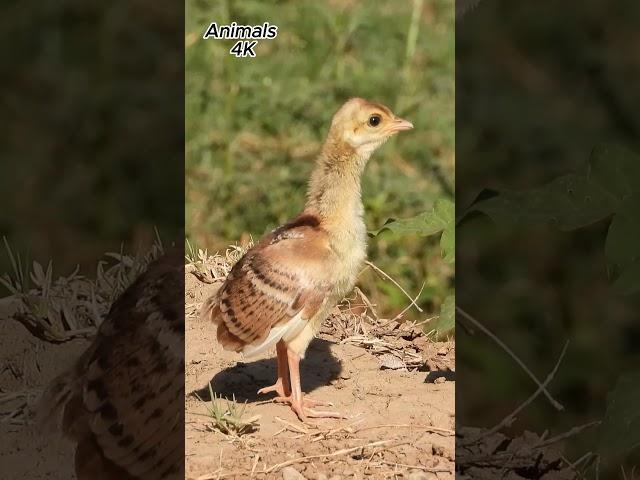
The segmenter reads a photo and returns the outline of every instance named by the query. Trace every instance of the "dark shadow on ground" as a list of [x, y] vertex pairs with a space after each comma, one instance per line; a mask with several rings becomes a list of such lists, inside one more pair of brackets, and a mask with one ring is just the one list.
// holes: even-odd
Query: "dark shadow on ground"
[[[211, 387], [213, 391], [217, 395], [231, 399], [234, 395], [237, 401], [252, 403], [258, 401], [268, 400], [276, 394], [258, 395], [257, 392], [260, 388], [271, 385], [275, 382], [277, 375], [277, 365], [274, 351], [274, 358], [258, 360], [248, 363], [241, 362], [218, 373], [211, 380]], [[330, 342], [316, 338], [310, 344], [307, 350], [305, 359], [300, 362], [302, 392], [309, 393], [322, 386], [327, 385], [339, 377], [342, 367], [339, 361], [330, 353]], [[190, 393], [205, 401], [210, 401], [209, 386], [204, 384], [201, 388]]]
[[437, 378], [443, 377], [447, 381], [455, 381], [455, 372], [451, 370], [447, 369], [438, 370], [430, 371], [427, 375], [425, 379], [425, 383], [434, 383]]

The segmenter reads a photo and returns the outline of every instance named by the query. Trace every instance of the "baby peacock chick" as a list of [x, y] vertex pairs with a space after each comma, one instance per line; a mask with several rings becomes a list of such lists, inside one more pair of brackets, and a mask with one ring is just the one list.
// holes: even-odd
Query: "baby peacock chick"
[[37, 410], [39, 425], [50, 430], [60, 430], [76, 444], [75, 471], [77, 480], [184, 480], [184, 252], [175, 248], [156, 260], [116, 299], [92, 343], [71, 369], [53, 380], [41, 397]]
[[313, 410], [314, 406], [331, 404], [306, 398], [301, 391], [299, 363], [307, 347], [332, 309], [353, 287], [366, 257], [366, 234], [361, 197], [361, 176], [372, 153], [387, 140], [398, 132], [414, 128], [411, 123], [395, 116], [386, 106], [354, 97], [346, 102], [334, 116], [327, 138], [319, 155], [309, 183], [305, 208], [299, 216], [268, 234], [238, 261], [217, 293], [205, 302], [202, 312], [203, 318], [210, 318], [218, 325], [217, 338], [224, 348], [242, 352], [247, 357], [256, 356], [276, 346], [278, 361], [278, 379], [273, 386], [262, 388], [259, 393], [277, 392], [276, 401], [288, 403], [301, 420], [311, 417], [341, 417], [338, 413]]

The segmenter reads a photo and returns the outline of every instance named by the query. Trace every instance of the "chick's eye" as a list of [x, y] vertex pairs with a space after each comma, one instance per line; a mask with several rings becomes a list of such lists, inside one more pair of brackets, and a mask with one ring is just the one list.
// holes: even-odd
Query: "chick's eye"
[[381, 118], [379, 115], [373, 115], [371, 116], [370, 116], [368, 121], [368, 125], [372, 127], [376, 127], [380, 124]]

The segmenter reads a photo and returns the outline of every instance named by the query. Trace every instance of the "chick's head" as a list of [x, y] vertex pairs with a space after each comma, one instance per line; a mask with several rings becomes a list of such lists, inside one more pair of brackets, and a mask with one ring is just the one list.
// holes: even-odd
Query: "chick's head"
[[401, 131], [413, 129], [412, 123], [396, 116], [389, 108], [381, 104], [365, 100], [361, 98], [352, 98], [343, 105], [334, 116], [332, 120], [330, 135], [354, 149], [361, 156], [368, 156], [378, 147], [391, 137]]

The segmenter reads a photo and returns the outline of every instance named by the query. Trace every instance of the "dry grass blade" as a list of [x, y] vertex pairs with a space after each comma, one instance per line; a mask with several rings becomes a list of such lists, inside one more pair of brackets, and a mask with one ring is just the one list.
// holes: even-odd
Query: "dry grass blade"
[[432, 433], [440, 434], [446, 436], [452, 436], [456, 434], [454, 430], [430, 426], [424, 425], [402, 424], [386, 424], [382, 425], [379, 425], [364, 427], [358, 429], [353, 432], [358, 433], [364, 431], [379, 428], [407, 428], [419, 430], [426, 430]]
[[27, 423], [29, 415], [30, 406], [35, 398], [41, 393], [35, 390], [25, 390], [16, 392], [0, 392], [0, 422], [15, 425], [23, 425]]
[[358, 451], [363, 451], [367, 448], [383, 447], [386, 449], [394, 448], [403, 445], [410, 444], [410, 441], [382, 440], [358, 446], [339, 450], [331, 453], [300, 457], [274, 465], [266, 469], [263, 473], [268, 474], [279, 470], [290, 465], [307, 462], [314, 459], [329, 458], [344, 455]]
[[198, 317], [202, 307], [202, 302], [196, 302], [194, 303], [187, 303], [185, 306], [185, 314], [186, 318], [194, 318]]
[[400, 320], [404, 315], [411, 307], [415, 305], [417, 306], [416, 302], [420, 297], [423, 291], [426, 284], [424, 281], [417, 295], [412, 300], [410, 304], [406, 307], [392, 319], [388, 322], [386, 323], [388, 323]]
[[410, 306], [414, 306], [421, 314], [424, 311], [415, 303], [416, 301], [399, 283], [385, 272], [370, 261], [366, 261], [365, 263], [386, 279], [392, 282], [395, 286], [399, 288], [400, 290], [411, 302]]
[[569, 344], [568, 340], [564, 346], [558, 359], [554, 367], [543, 383], [532, 395], [501, 421], [478, 437], [467, 442], [462, 442], [460, 446], [464, 446], [472, 442], [477, 442], [497, 432], [504, 427], [511, 425], [516, 418], [518, 414], [522, 411], [536, 399], [554, 378], [563, 359]]
[[253, 464], [252, 469], [250, 474], [250, 478], [253, 478], [255, 474], [256, 469], [260, 458], [260, 455], [256, 453]]
[[[400, 314], [390, 320], [381, 318], [376, 313], [374, 307], [358, 289], [355, 289], [356, 297], [361, 299], [363, 303], [355, 305], [361, 311], [356, 312], [352, 303], [353, 298], [345, 298], [324, 324], [322, 331], [332, 342], [338, 339], [340, 344], [350, 344], [364, 349], [378, 358], [381, 369], [405, 370], [412, 371], [423, 367], [425, 363], [421, 346], [424, 342], [415, 340], [426, 335], [424, 329], [415, 323], [397, 321], [410, 307], [405, 308]], [[418, 296], [411, 301], [413, 305], [417, 300]]]
[[593, 427], [598, 426], [603, 422], [600, 421], [593, 421], [585, 424], [574, 427], [567, 431], [550, 438], [542, 442], [533, 448], [541, 448], [557, 443], [566, 439], [577, 435], [588, 429]]
[[68, 275], [55, 278], [51, 260], [45, 267], [37, 262], [24, 262], [19, 254], [14, 253], [4, 238], [5, 248], [13, 269], [13, 273], [0, 276], [0, 283], [9, 290], [10, 296], [0, 299], [0, 314], [15, 318], [28, 328], [33, 334], [46, 341], [61, 342], [74, 338], [91, 336], [99, 325], [114, 301], [146, 269], [149, 264], [163, 253], [162, 242], [157, 237], [153, 246], [144, 254], [132, 255], [124, 254], [122, 248], [119, 253], [105, 253], [106, 259], [97, 263], [95, 280], [80, 275], [78, 267]]
[[33, 335], [39, 339], [53, 343], [63, 343], [78, 338], [92, 338], [95, 334], [97, 330], [93, 327], [61, 331], [55, 329], [45, 319], [34, 316], [30, 314], [17, 313], [12, 317], [19, 322]]
[[275, 420], [283, 424], [286, 428], [302, 434], [308, 434], [311, 432], [305, 428], [299, 425], [296, 425], [281, 418], [277, 416], [276, 415]]
[[0, 277], [0, 283], [6, 287], [12, 294], [24, 294], [28, 293], [30, 287], [29, 282], [30, 277], [28, 267], [28, 261], [23, 262], [20, 254], [13, 252], [6, 237], [3, 235], [3, 241], [7, 255], [11, 264], [13, 272], [13, 276], [6, 274]]
[[246, 246], [233, 245], [228, 248], [223, 255], [218, 253], [210, 255], [206, 249], [201, 249], [197, 248], [187, 241], [185, 258], [186, 262], [187, 271], [194, 275], [199, 280], [205, 283], [211, 283], [220, 282], [224, 280], [233, 266], [246, 252], [252, 246], [253, 242], [251, 241]]
[[410, 465], [401, 463], [385, 461], [386, 460], [378, 460], [377, 463], [396, 467], [400, 467], [412, 470], [421, 470], [427, 472], [431, 472], [435, 473], [440, 472], [452, 472], [451, 468], [433, 467], [429, 467], [417, 465]]
[[364, 304], [371, 313], [377, 321], [378, 317], [375, 307], [361, 289], [356, 286], [355, 288], [354, 286], [354, 291], [356, 295], [360, 297]]

